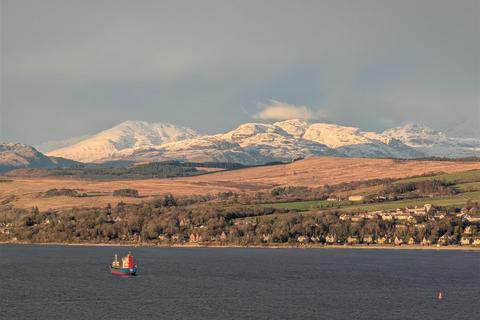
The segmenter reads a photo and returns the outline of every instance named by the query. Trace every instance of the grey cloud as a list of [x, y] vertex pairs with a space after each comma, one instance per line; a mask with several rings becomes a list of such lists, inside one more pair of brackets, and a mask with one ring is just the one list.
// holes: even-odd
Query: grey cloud
[[449, 129], [453, 118], [467, 119], [478, 114], [480, 85], [480, 45], [478, 40], [480, 27], [480, 3], [474, 0], [376, 1], [128, 1], [117, 0], [105, 1], [2, 0], [1, 5], [1, 57], [0, 140], [16, 140], [33, 144], [96, 132], [122, 120], [137, 119], [173, 122], [194, 127], [204, 132], [217, 132], [245, 121], [258, 112], [256, 102], [274, 99], [297, 105], [320, 106], [328, 112], [329, 120], [380, 131], [388, 125], [412, 121], [421, 122], [439, 129]]

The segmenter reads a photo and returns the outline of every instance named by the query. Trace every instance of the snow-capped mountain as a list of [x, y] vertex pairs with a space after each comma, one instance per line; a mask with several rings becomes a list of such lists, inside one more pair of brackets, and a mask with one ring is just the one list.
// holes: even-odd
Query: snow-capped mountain
[[199, 135], [194, 130], [167, 124], [128, 121], [70, 146], [53, 151], [47, 154], [88, 162], [124, 159], [136, 161], [159, 161], [175, 159], [198, 162], [235, 162], [249, 165], [278, 161], [286, 161], [313, 156], [328, 155], [355, 157], [373, 157], [416, 158], [428, 156], [438, 156], [461, 157], [474, 155], [480, 145], [479, 140], [471, 139], [450, 138], [443, 134], [423, 126], [413, 125], [388, 130], [382, 133], [362, 131], [358, 128], [322, 123], [310, 123], [300, 120], [288, 120], [272, 124], [252, 123], [243, 124], [230, 132], [213, 135]]
[[[321, 143], [304, 139], [300, 136], [298, 136], [298, 132], [288, 127], [285, 122], [284, 128], [291, 129], [288, 133], [279, 123], [273, 124], [266, 124], [248, 123], [240, 126], [234, 130], [224, 134], [216, 135], [223, 140], [232, 141], [239, 144], [244, 150], [253, 155], [259, 156], [264, 159], [259, 162], [278, 161], [289, 161], [301, 157], [306, 157], [316, 155], [338, 155], [335, 151]], [[299, 124], [295, 121], [292, 121], [293, 124]], [[301, 131], [301, 128], [296, 129]]]
[[423, 157], [422, 153], [405, 145], [396, 139], [374, 132], [363, 132], [358, 128], [342, 126], [333, 124], [318, 123], [310, 125], [302, 137], [305, 139], [322, 143], [329, 147], [334, 149], [341, 154], [345, 156], [356, 157], [383, 157], [406, 158]]
[[22, 168], [45, 168], [68, 167], [75, 165], [77, 162], [71, 160], [55, 157], [48, 157], [34, 148], [30, 146], [18, 143], [0, 143], [0, 172], [2, 172]]
[[233, 162], [245, 164], [261, 164], [276, 161], [291, 161], [297, 158], [318, 155], [338, 155], [335, 151], [319, 143], [294, 137], [279, 126], [267, 124], [246, 123], [227, 133], [200, 137], [192, 139], [165, 144], [156, 149], [140, 150], [130, 155], [127, 159], [145, 161], [178, 159], [199, 162]]
[[251, 154], [246, 151], [237, 143], [227, 141], [215, 136], [203, 136], [203, 137], [165, 144], [155, 149], [140, 149], [130, 155], [125, 159], [136, 161], [147, 161], [180, 160], [196, 162], [213, 162], [232, 163], [255, 164], [263, 163], [261, 158]]
[[191, 129], [173, 125], [168, 123], [150, 123], [142, 121], [126, 121], [114, 127], [101, 132], [95, 135], [69, 146], [46, 153], [50, 156], [59, 156], [83, 162], [91, 162], [121, 158], [129, 155], [138, 150], [159, 147], [163, 144], [176, 141], [190, 139], [198, 136], [198, 133]]
[[434, 130], [426, 126], [415, 124], [409, 124], [404, 126], [390, 129], [383, 132], [383, 135], [396, 139], [411, 147], [424, 153], [428, 156], [449, 157], [455, 158], [464, 157], [480, 156], [480, 139], [470, 138], [455, 138], [447, 136], [445, 133]]

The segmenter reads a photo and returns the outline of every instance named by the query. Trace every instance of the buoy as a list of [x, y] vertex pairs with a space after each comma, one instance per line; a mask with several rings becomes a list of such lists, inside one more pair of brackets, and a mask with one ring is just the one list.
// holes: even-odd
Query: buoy
[[443, 300], [443, 296], [442, 292], [439, 292], [437, 298], [439, 300]]

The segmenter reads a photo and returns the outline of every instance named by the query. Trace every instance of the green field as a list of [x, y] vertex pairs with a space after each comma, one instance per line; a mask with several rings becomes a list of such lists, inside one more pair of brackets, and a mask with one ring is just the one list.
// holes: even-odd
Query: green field
[[460, 192], [465, 192], [480, 191], [480, 182], [468, 182], [470, 183], [465, 183], [455, 185]]
[[305, 211], [309, 210], [318, 209], [327, 209], [336, 208], [350, 204], [350, 202], [335, 202], [323, 200], [313, 200], [309, 201], [305, 201], [285, 202], [269, 204], [263, 204], [262, 206], [271, 208], [280, 209], [292, 209]]
[[387, 210], [392, 209], [409, 207], [416, 206], [421, 206], [427, 203], [437, 206], [446, 207], [452, 206], [457, 207], [463, 206], [470, 199], [476, 201], [480, 201], [480, 191], [475, 192], [463, 193], [452, 196], [448, 196], [428, 198], [421, 198], [404, 200], [396, 201], [391, 201], [382, 203], [368, 204], [354, 205], [346, 206], [341, 208], [342, 211], [368, 211]]
[[433, 176], [423, 177], [419, 177], [403, 179], [397, 181], [394, 183], [403, 183], [423, 181], [430, 180], [439, 180], [455, 184], [459, 184], [475, 182], [480, 182], [480, 170], [470, 170], [468, 171], [459, 172], [455, 173], [443, 174]]
[[393, 201], [389, 201], [381, 203], [367, 204], [351, 204], [347, 202], [337, 203], [337, 206], [330, 206], [328, 207], [325, 205], [326, 201], [306, 201], [290, 202], [270, 204], [263, 204], [263, 206], [279, 209], [306, 211], [317, 209], [336, 209], [344, 211], [369, 211], [384, 210], [414, 206], [418, 205], [419, 206], [428, 203], [438, 206], [460, 206], [465, 205], [466, 201], [469, 199], [476, 201], [480, 201], [480, 191], [470, 192], [462, 193], [452, 196], [447, 196], [428, 198], [422, 198]]

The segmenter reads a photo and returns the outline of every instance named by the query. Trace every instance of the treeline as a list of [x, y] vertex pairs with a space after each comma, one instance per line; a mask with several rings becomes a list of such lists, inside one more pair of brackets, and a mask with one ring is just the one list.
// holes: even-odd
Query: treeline
[[[271, 244], [318, 243], [352, 244], [390, 242], [397, 241], [419, 243], [425, 240], [432, 244], [447, 241], [443, 244], [459, 244], [462, 236], [467, 230], [471, 237], [480, 236], [479, 223], [469, 223], [457, 217], [455, 209], [446, 210], [444, 217], [418, 216], [415, 221], [385, 221], [380, 218], [355, 221], [341, 218], [343, 213], [335, 211], [326, 211], [306, 213], [290, 212], [257, 206], [227, 205], [217, 205], [213, 206], [209, 203], [197, 202], [191, 204], [186, 200], [167, 195], [154, 201], [137, 204], [127, 204], [120, 202], [115, 207], [74, 209], [55, 211], [39, 211], [36, 207], [31, 210], [6, 209], [0, 213], [0, 221], [4, 220], [3, 225], [10, 225], [8, 232], [0, 233], [0, 240], [13, 240], [35, 242], [67, 242], [76, 243], [101, 242], [147, 243], [158, 244], [187, 243], [251, 245]], [[480, 212], [479, 203], [470, 203], [468, 209], [473, 213]]]
[[107, 180], [114, 179], [135, 179], [158, 178], [167, 178], [191, 176], [209, 173], [209, 170], [203, 170], [200, 168], [217, 168], [225, 170], [232, 170], [246, 168], [247, 166], [237, 163], [206, 162], [207, 163], [185, 162], [173, 160], [169, 161], [154, 162], [142, 164], [136, 164], [130, 161], [112, 161], [100, 164], [78, 164], [74, 166], [66, 168], [42, 169], [22, 169], [16, 170], [11, 174], [19, 176], [49, 176], [70, 177], [86, 179], [103, 179]]
[[202, 171], [190, 166], [185, 166], [181, 163], [170, 163], [154, 162], [152, 163], [137, 165], [130, 165], [126, 167], [98, 167], [78, 166], [73, 168], [59, 169], [54, 169], [47, 172], [48, 175], [67, 177], [72, 177], [90, 179], [134, 179], [157, 178], [162, 178], [181, 177], [198, 175], [206, 172]]
[[383, 194], [409, 194], [413, 197], [425, 196], [434, 195], [448, 195], [457, 193], [453, 183], [448, 182], [434, 179], [435, 180], [426, 180], [404, 183], [399, 183], [387, 184], [383, 191]]
[[61, 189], [54, 188], [46, 191], [44, 194], [45, 197], [64, 196], [73, 197], [88, 197], [86, 193], [79, 192], [81, 191], [77, 189], [61, 188]]

